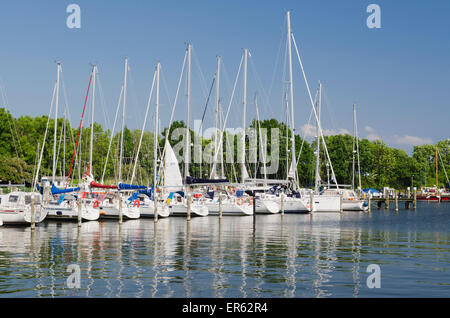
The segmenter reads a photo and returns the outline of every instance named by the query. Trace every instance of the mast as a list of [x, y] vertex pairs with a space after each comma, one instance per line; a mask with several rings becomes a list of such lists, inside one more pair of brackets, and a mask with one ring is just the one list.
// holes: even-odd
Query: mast
[[93, 65], [92, 73], [93, 75], [93, 81], [92, 98], [91, 119], [90, 143], [90, 147], [89, 166], [89, 173], [93, 176], [92, 162], [93, 152], [93, 143], [94, 133], [93, 135], [94, 127], [94, 122], [95, 102], [95, 81], [97, 69], [96, 65]]
[[125, 65], [124, 78], [123, 103], [122, 122], [122, 126], [120, 144], [119, 164], [118, 179], [118, 183], [122, 182], [121, 181], [122, 173], [122, 168], [123, 148], [123, 138], [125, 122], [126, 99], [127, 80], [128, 62], [128, 58], [125, 58]]
[[289, 72], [289, 95], [291, 110], [291, 129], [292, 133], [291, 140], [292, 145], [291, 148], [292, 156], [292, 160], [291, 164], [294, 169], [294, 181], [297, 185], [297, 167], [295, 155], [295, 135], [294, 114], [294, 110], [293, 87], [293, 80], [292, 63], [291, 40], [291, 34], [290, 15], [290, 11], [287, 11], [286, 15], [287, 21], [287, 28], [288, 50]]
[[190, 175], [189, 174], [189, 169], [190, 147], [190, 104], [191, 76], [191, 50], [192, 44], [188, 42], [188, 49], [187, 47], [188, 55], [188, 60], [187, 81], [187, 103], [186, 124], [186, 139], [185, 160], [185, 178]]
[[54, 133], [53, 156], [53, 166], [52, 179], [52, 183], [55, 183], [56, 167], [56, 152], [57, 132], [57, 126], [58, 112], [59, 94], [60, 78], [61, 62], [57, 62], [57, 72], [56, 93], [56, 99], [55, 103], [56, 105], [55, 112]]
[[356, 153], [355, 146], [356, 131], [355, 122], [355, 104], [353, 104], [353, 135], [352, 161], [352, 188], [354, 191], [355, 185], [355, 151]]
[[360, 166], [359, 147], [359, 140], [357, 126], [356, 111], [356, 107], [354, 104], [354, 122], [355, 130], [356, 148], [357, 157], [358, 171], [358, 185], [360, 190], [362, 186], [361, 183], [361, 173]]
[[[221, 56], [217, 56], [217, 60], [216, 81], [216, 101], [215, 122], [215, 132], [216, 130], [215, 139], [215, 150], [217, 153], [219, 145], [218, 134], [219, 119], [219, 115], [220, 85], [220, 72]], [[216, 174], [217, 168], [217, 158], [218, 157], [214, 156], [214, 159], [212, 175], [216, 178], [217, 178], [217, 172]]]
[[[319, 125], [317, 125], [317, 135], [316, 144], [317, 142], [316, 151], [316, 161], [315, 182], [315, 190], [317, 194], [319, 192], [320, 182], [320, 136]], [[317, 112], [319, 121], [320, 123], [321, 103], [321, 95], [322, 85], [320, 81], [319, 82], [318, 86], [319, 84], [318, 91], [319, 89], [318, 98]]]
[[438, 148], [436, 144], [436, 188], [439, 189], [438, 180], [438, 157], [437, 159], [438, 155]]
[[243, 86], [243, 120], [242, 125], [243, 129], [242, 136], [242, 155], [241, 162], [241, 182], [244, 183], [245, 167], [245, 139], [246, 134], [245, 132], [246, 124], [246, 120], [247, 88], [247, 65], [248, 53], [248, 49], [244, 49], [244, 72], [243, 77], [244, 75]]
[[153, 158], [154, 164], [154, 180], [153, 182], [155, 191], [156, 193], [157, 175], [157, 147], [158, 141], [159, 109], [159, 100], [160, 68], [160, 62], [157, 63], [156, 76], [156, 99], [155, 120], [154, 141], [154, 154]]

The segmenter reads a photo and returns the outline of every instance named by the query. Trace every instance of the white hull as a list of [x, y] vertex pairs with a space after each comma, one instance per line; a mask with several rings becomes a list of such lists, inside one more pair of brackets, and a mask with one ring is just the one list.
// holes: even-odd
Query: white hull
[[[236, 203], [225, 200], [222, 203], [222, 216], [244, 216], [253, 215], [253, 206], [248, 203], [243, 203], [241, 206]], [[210, 215], [219, 215], [219, 203], [218, 199], [216, 200], [210, 200], [205, 203], [208, 209]]]
[[[154, 210], [154, 202], [152, 201], [147, 201], [149, 202], [141, 203], [141, 204], [139, 208], [140, 213], [140, 217], [154, 218], [155, 215]], [[170, 214], [170, 210], [168, 206], [164, 204], [158, 203], [158, 208], [157, 206], [158, 212], [158, 217], [162, 217], [164, 218], [169, 216]]]
[[273, 196], [263, 196], [265, 197], [256, 198], [256, 203], [255, 210], [256, 214], [275, 214], [280, 212], [281, 210], [281, 200], [279, 197]]
[[[106, 205], [100, 205], [99, 207], [100, 219], [119, 219], [119, 208], [118, 206]], [[122, 215], [123, 219], [138, 219], [140, 216], [140, 212], [138, 207], [136, 206], [128, 206], [124, 201], [122, 208]]]
[[313, 200], [313, 208], [312, 212], [340, 212], [340, 196], [324, 195], [314, 195]]
[[[169, 206], [170, 211], [173, 216], [182, 216], [186, 217], [187, 215], [187, 204], [183, 203], [178, 203]], [[208, 209], [205, 205], [191, 204], [191, 216], [207, 216], [209, 213]]]
[[364, 205], [364, 201], [362, 200], [343, 200], [343, 210], [346, 211], [367, 211], [369, 207], [365, 206]]
[[[310, 212], [310, 210], [309, 201], [302, 198], [285, 197], [284, 200], [284, 213], [306, 213]], [[280, 200], [280, 206], [281, 204], [281, 198]]]
[[[26, 207], [24, 208], [0, 208], [0, 217], [2, 224], [31, 224], [31, 207]], [[47, 217], [47, 212], [40, 206], [35, 206], [35, 223], [37, 224], [43, 221]]]
[[[78, 210], [76, 202], [74, 202], [71, 207], [69, 203], [63, 204], [49, 204], [44, 206], [44, 208], [47, 212], [47, 219], [52, 220], [65, 220], [78, 221]], [[96, 209], [91, 206], [82, 204], [81, 215], [82, 221], [93, 221], [98, 220], [100, 215], [99, 212], [100, 212], [98, 208]]]

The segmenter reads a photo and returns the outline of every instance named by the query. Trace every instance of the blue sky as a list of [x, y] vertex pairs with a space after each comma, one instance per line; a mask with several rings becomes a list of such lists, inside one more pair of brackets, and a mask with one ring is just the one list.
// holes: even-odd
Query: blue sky
[[[192, 42], [194, 49], [192, 64], [192, 119], [200, 119], [205, 105], [206, 95], [214, 75], [217, 55], [222, 55], [224, 65], [221, 89], [223, 106], [226, 110], [243, 48], [248, 48], [252, 55], [248, 70], [248, 121], [256, 115], [252, 97], [257, 93], [261, 117], [282, 119], [282, 83], [286, 10], [292, 10], [291, 18], [292, 28], [301, 53], [311, 90], [315, 92], [319, 80], [324, 84], [323, 128], [329, 133], [352, 132], [352, 103], [357, 102], [358, 128], [360, 137], [381, 138], [389, 145], [411, 151], [413, 145], [449, 138], [450, 74], [450, 40], [449, 1], [372, 0], [326, 1], [213, 1], [136, 1], [60, 1], [0, 1], [0, 83], [7, 93], [9, 108], [14, 116], [48, 114], [52, 90], [56, 77], [56, 60], [61, 60], [72, 124], [78, 125], [92, 63], [98, 64], [103, 99], [96, 97], [96, 121], [105, 124], [104, 112], [113, 118], [123, 78], [124, 58], [129, 57], [130, 77], [127, 104], [127, 126], [141, 128], [154, 68], [157, 61], [161, 62], [165, 84], [161, 88], [161, 126], [167, 126], [187, 42]], [[295, 121], [298, 132], [307, 124], [311, 109], [297, 60], [294, 55], [294, 82]], [[242, 119], [242, 85], [240, 80], [227, 127], [240, 127]], [[367, 5], [377, 3], [381, 9], [381, 29], [369, 29], [366, 25]], [[81, 7], [81, 29], [68, 29], [66, 7], [73, 2]], [[176, 119], [185, 119], [185, 103], [184, 89], [177, 105]], [[205, 128], [213, 125], [211, 110], [205, 120]], [[61, 96], [61, 108], [65, 107]]]

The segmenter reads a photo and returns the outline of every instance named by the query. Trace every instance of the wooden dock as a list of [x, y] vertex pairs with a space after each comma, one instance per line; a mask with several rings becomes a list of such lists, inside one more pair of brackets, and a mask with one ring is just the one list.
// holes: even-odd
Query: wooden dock
[[399, 211], [399, 202], [404, 202], [405, 209], [410, 209], [411, 205], [415, 210], [417, 206], [417, 191], [415, 188], [412, 196], [409, 190], [406, 196], [400, 196], [399, 190], [394, 190], [393, 196], [390, 196], [386, 190], [382, 197], [376, 198], [368, 198], [369, 208], [369, 212], [371, 208], [371, 202], [375, 202], [380, 209], [384, 203], [386, 209], [389, 209], [391, 200], [394, 201], [395, 207], [395, 211]]

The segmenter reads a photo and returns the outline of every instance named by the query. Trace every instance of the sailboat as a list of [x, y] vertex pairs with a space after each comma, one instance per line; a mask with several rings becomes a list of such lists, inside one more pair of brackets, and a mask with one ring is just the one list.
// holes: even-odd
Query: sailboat
[[31, 198], [34, 197], [35, 220], [34, 218], [35, 223], [40, 223], [47, 217], [47, 211], [42, 207], [40, 194], [20, 191], [14, 191], [7, 194], [0, 195], [0, 224], [30, 224], [32, 221], [31, 202]]
[[160, 70], [161, 66], [158, 61], [155, 71], [151, 90], [148, 102], [140, 139], [134, 165], [131, 179], [131, 183], [133, 183], [135, 172], [137, 162], [144, 132], [149, 108], [152, 96], [155, 79], [156, 77], [156, 102], [155, 113], [154, 138], [154, 165], [153, 170], [154, 174], [153, 187], [151, 191], [145, 190], [141, 190], [131, 195], [139, 200], [139, 209], [141, 217], [145, 217], [154, 218], [156, 209], [158, 217], [167, 217], [171, 214], [169, 208], [163, 200], [158, 200], [155, 194], [157, 190], [157, 177], [158, 139], [159, 131], [158, 133], [159, 121], [159, 99], [160, 77]]
[[[56, 148], [57, 134], [57, 126], [59, 99], [60, 77], [62, 70], [60, 61], [57, 64], [57, 78], [54, 90], [55, 106], [55, 118], [53, 154], [53, 172], [51, 182], [47, 178], [43, 177], [40, 186], [37, 182], [39, 174], [39, 169], [45, 145], [45, 136], [42, 146], [38, 168], [34, 183], [42, 195], [43, 209], [47, 215], [47, 219], [70, 220], [78, 220], [77, 195], [67, 194], [81, 190], [79, 187], [61, 189], [56, 187], [56, 176], [57, 154]], [[84, 209], [82, 204], [81, 214], [82, 220], [97, 220], [99, 217], [99, 213], [86, 208], [84, 203]], [[53, 104], [53, 98], [50, 110], [50, 114]], [[92, 72], [95, 74], [95, 67]], [[47, 129], [45, 135], [47, 134]]]
[[[192, 190], [188, 181], [190, 177], [189, 172], [190, 148], [190, 131], [189, 127], [190, 123], [190, 108], [191, 86], [191, 56], [192, 44], [188, 42], [187, 49], [187, 100], [185, 150], [184, 176], [186, 183], [184, 185], [181, 179], [181, 174], [175, 154], [168, 140], [168, 136], [166, 133], [165, 151], [165, 165], [164, 169], [165, 181], [164, 188], [172, 188], [166, 199], [166, 204], [169, 206], [170, 212], [173, 216], [187, 216], [188, 206], [188, 199], [186, 194]], [[194, 197], [190, 203], [190, 212], [192, 216], [207, 216], [209, 212], [203, 201]], [[172, 171], [167, 171], [168, 167], [172, 167]]]

